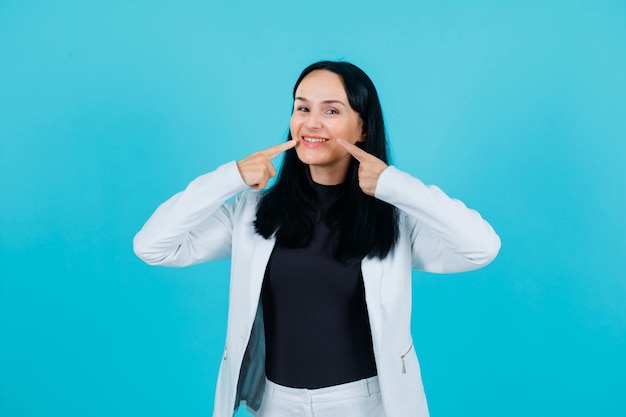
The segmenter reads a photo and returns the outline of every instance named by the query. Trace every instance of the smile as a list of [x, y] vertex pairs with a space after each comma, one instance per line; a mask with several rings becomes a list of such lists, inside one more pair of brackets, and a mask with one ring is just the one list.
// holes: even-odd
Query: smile
[[324, 138], [315, 138], [303, 136], [303, 141], [310, 143], [322, 143], [328, 141], [328, 139]]

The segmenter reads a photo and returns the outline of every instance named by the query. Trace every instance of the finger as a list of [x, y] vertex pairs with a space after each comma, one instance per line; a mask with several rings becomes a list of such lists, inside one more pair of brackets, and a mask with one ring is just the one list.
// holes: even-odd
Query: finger
[[336, 143], [338, 143], [343, 147], [353, 156], [360, 162], [367, 158], [370, 154], [354, 145], [342, 139], [338, 138]]
[[260, 152], [269, 158], [272, 159], [287, 150], [293, 148], [296, 144], [296, 140], [290, 140], [273, 146], [261, 151]]
[[276, 170], [274, 166], [271, 162], [268, 161], [266, 165], [267, 172], [268, 178], [271, 178], [275, 176], [276, 174]]

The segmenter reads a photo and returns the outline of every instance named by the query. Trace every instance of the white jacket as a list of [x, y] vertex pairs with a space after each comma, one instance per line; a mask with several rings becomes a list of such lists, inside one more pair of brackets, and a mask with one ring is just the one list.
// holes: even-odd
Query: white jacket
[[[161, 205], [134, 238], [134, 252], [148, 264], [180, 267], [211, 260], [231, 258], [231, 275], [226, 343], [218, 377], [213, 417], [232, 417], [241, 400], [255, 410], [261, 402], [264, 381], [264, 342], [259, 298], [267, 263], [274, 245], [274, 238], [266, 239], [255, 233], [253, 226], [260, 192], [248, 188], [241, 178], [235, 162], [231, 162], [193, 180], [184, 191], [175, 195]], [[384, 170], [378, 180], [375, 197], [400, 208], [399, 240], [396, 247], [385, 259], [367, 258], [362, 261], [362, 271], [376, 363], [384, 407], [389, 417], [424, 416], [429, 415], [418, 362], [413, 346], [410, 330], [412, 269], [441, 273], [451, 273], [473, 270], [486, 265], [495, 257], [500, 247], [500, 239], [488, 223], [475, 211], [467, 208], [462, 202], [449, 198], [438, 187], [424, 185], [421, 181], [391, 166]]]

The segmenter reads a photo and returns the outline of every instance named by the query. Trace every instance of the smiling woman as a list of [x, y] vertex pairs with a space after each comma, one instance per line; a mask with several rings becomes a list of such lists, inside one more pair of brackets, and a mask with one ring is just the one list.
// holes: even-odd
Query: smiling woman
[[363, 142], [365, 138], [362, 121], [359, 115], [350, 105], [340, 76], [328, 70], [315, 70], [303, 79], [297, 89], [290, 125], [291, 136], [301, 142], [297, 149], [297, 153], [300, 160], [309, 166], [312, 179], [317, 183], [327, 185], [334, 185], [344, 181], [350, 160], [350, 154], [343, 147], [338, 144], [337, 139], [342, 138], [350, 143]]
[[[288, 141], [223, 165], [191, 182], [187, 188], [161, 205], [134, 239], [135, 253], [150, 265], [185, 266], [215, 259], [232, 258], [227, 337], [218, 379], [214, 417], [230, 417], [243, 402], [260, 417], [337, 416], [429, 416], [419, 367], [410, 332], [412, 268], [439, 273], [470, 271], [486, 265], [497, 255], [501, 242], [492, 228], [478, 213], [434, 188], [388, 164], [386, 139], [381, 107], [373, 83], [363, 71], [350, 63], [322, 61], [305, 68], [294, 87], [294, 104]], [[263, 191], [276, 172], [271, 160], [284, 152], [285, 159], [275, 184]]]

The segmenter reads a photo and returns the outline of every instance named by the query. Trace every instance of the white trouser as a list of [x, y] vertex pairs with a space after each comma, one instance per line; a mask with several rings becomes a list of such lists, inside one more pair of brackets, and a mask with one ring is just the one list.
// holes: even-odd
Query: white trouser
[[255, 417], [385, 417], [377, 375], [370, 378], [339, 385], [317, 389], [302, 389], [285, 387], [267, 380], [263, 400], [260, 408]]

